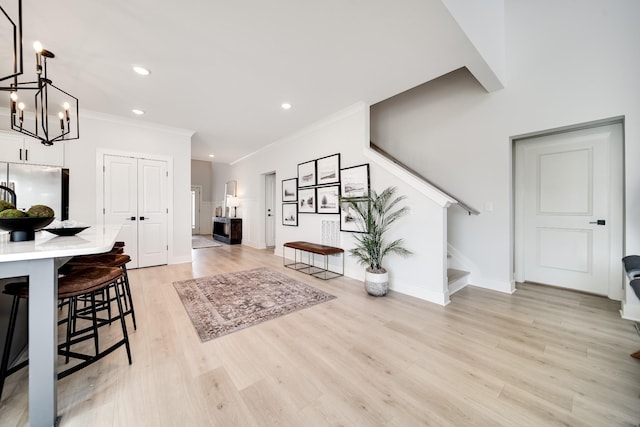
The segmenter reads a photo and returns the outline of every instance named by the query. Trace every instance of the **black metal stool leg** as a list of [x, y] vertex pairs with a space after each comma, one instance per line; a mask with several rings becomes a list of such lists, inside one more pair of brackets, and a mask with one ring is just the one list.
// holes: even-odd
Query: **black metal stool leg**
[[1, 398], [5, 380], [7, 375], [8, 365], [10, 354], [11, 346], [13, 339], [14, 332], [16, 324], [19, 305], [19, 297], [15, 296], [14, 295], [13, 299], [9, 322], [1, 364], [0, 369], [0, 400]]
[[120, 318], [122, 329], [124, 340], [126, 351], [127, 351], [128, 361], [131, 366], [132, 360], [129, 342], [125, 319], [123, 310], [122, 305], [121, 297], [118, 286], [116, 286], [116, 298], [118, 309], [120, 314]]
[[134, 328], [134, 330], [137, 330], [136, 320], [135, 316], [135, 312], [129, 283], [126, 265], [123, 265], [122, 267], [124, 274], [124, 283], [126, 299], [124, 300], [128, 299], [130, 307], [129, 310], [131, 314], [132, 319]]

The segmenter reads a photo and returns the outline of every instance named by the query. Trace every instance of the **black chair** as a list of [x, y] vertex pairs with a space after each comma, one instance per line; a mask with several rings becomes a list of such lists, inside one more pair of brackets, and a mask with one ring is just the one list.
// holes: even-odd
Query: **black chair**
[[[626, 273], [630, 281], [629, 284], [631, 288], [640, 301], [640, 256], [636, 255], [628, 255], [630, 256], [625, 256], [622, 260]], [[632, 357], [640, 359], [640, 350], [639, 350], [632, 354], [631, 355]], [[640, 325], [637, 321], [634, 324], [639, 335], [640, 333]]]
[[630, 255], [622, 258], [623, 266], [624, 264], [625, 271], [629, 279], [632, 280], [637, 277], [640, 277], [640, 256], [636, 255]]

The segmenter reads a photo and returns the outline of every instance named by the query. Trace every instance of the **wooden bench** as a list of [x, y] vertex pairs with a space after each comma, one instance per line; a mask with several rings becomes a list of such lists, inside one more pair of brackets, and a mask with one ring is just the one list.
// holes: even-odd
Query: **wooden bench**
[[[302, 241], [284, 243], [283, 248], [283, 266], [326, 280], [344, 275], [344, 250], [340, 248]], [[342, 259], [342, 271], [340, 272], [329, 269], [329, 255], [340, 255]], [[287, 247], [294, 250], [294, 263], [287, 263], [286, 252]], [[324, 261], [323, 266], [317, 266], [315, 262], [315, 255], [319, 255], [323, 257]], [[307, 253], [307, 263], [303, 262], [304, 253]], [[298, 261], [298, 255], [300, 252], [300, 261]]]

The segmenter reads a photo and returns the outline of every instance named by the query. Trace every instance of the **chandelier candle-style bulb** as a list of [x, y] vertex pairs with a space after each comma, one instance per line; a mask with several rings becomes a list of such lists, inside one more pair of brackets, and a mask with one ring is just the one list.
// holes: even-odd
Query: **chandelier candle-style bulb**
[[18, 105], [18, 107], [20, 111], [19, 118], [20, 124], [20, 128], [22, 128], [23, 121], [24, 117], [24, 114], [25, 104], [21, 102]]
[[61, 112], [60, 113], [59, 111], [58, 116], [60, 120], [60, 128], [64, 133], [64, 119], [65, 115]]
[[10, 96], [11, 102], [11, 114], [14, 115], [15, 115], [17, 111], [16, 109], [17, 105], [17, 101], [18, 97], [16, 92], [11, 92]]
[[[69, 112], [70, 106], [71, 105], [67, 102], [64, 102], [63, 107], [65, 111], [65, 117], [67, 122], [71, 121], [70, 120]], [[61, 117], [60, 117], [61, 119], [63, 118]]]
[[35, 41], [33, 45], [34, 49], [36, 53], [36, 72], [37, 74], [41, 74], [42, 70], [42, 61], [41, 61], [43, 48], [41, 43], [39, 41]]

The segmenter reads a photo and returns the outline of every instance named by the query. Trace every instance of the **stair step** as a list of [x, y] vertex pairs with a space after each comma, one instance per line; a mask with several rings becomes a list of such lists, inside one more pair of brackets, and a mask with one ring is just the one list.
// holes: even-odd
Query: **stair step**
[[468, 281], [470, 273], [465, 271], [454, 269], [447, 269], [448, 284], [450, 296], [466, 286], [470, 283]]

